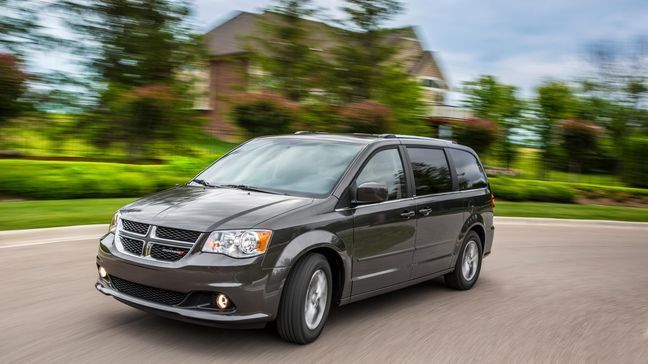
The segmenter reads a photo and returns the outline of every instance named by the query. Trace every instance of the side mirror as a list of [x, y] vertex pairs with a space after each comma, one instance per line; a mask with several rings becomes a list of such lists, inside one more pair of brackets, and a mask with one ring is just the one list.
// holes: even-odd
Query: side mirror
[[357, 187], [356, 192], [355, 204], [368, 204], [382, 202], [388, 200], [388, 192], [385, 184], [378, 183], [374, 182], [366, 182]]

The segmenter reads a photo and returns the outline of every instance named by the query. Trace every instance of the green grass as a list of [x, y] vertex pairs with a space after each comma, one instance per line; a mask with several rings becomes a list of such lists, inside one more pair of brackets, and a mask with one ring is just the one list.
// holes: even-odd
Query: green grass
[[[65, 200], [35, 201], [0, 202], [0, 230], [11, 230], [76, 225], [104, 223], [108, 224], [113, 213], [119, 208], [132, 201], [132, 197], [123, 199], [87, 199]], [[527, 202], [496, 201], [496, 216], [537, 217], [634, 221], [648, 222], [648, 208], [636, 208], [609, 206]]]
[[134, 200], [133, 198], [120, 198], [116, 199], [87, 199], [65, 200], [35, 201], [0, 202], [0, 230], [8, 230], [38, 228], [102, 223], [108, 224], [112, 216], [117, 209]]
[[610, 220], [648, 222], [648, 208], [639, 208], [614, 206], [592, 205], [562, 204], [556, 203], [524, 202], [496, 201], [495, 216], [528, 217], [560, 218], [573, 219]]

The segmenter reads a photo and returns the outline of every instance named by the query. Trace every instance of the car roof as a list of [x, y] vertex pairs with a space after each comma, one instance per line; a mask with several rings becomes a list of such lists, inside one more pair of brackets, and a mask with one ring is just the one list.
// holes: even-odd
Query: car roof
[[352, 133], [335, 133], [315, 132], [300, 131], [289, 135], [269, 136], [263, 138], [284, 138], [312, 140], [351, 142], [361, 144], [369, 144], [393, 141], [398, 140], [403, 143], [412, 144], [420, 144], [438, 146], [459, 146], [455, 143], [448, 140], [409, 135], [395, 134], [374, 134]]

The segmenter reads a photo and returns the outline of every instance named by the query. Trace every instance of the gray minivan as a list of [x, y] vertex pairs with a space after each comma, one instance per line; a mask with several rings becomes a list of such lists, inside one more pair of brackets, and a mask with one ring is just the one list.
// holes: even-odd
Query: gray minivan
[[188, 183], [136, 201], [122, 208], [115, 214], [108, 233], [101, 238], [96, 262], [99, 274], [96, 289], [128, 305], [176, 319], [222, 327], [261, 327], [274, 320], [280, 336], [291, 342], [303, 344], [311, 342], [320, 335], [332, 305], [343, 305], [441, 276], [449, 287], [461, 290], [471, 289], [478, 279], [483, 258], [490, 253], [493, 240], [493, 197], [482, 165], [472, 149], [443, 140], [403, 135], [375, 135], [298, 132], [294, 135], [254, 138], [223, 156]]

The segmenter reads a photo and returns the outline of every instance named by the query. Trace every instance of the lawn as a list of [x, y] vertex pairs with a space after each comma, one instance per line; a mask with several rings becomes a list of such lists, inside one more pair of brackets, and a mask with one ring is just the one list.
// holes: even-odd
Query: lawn
[[[24, 229], [102, 223], [109, 223], [111, 216], [117, 209], [134, 200], [131, 198], [119, 199], [87, 199], [35, 201], [0, 202], [0, 230]], [[496, 201], [496, 216], [541, 217], [580, 219], [594, 219], [648, 222], [648, 209], [610, 206], [564, 204], [552, 203]]]
[[117, 198], [115, 199], [86, 199], [64, 200], [34, 201], [0, 202], [0, 230], [24, 229], [101, 223], [108, 224], [112, 216], [117, 209], [130, 202], [134, 198]]

